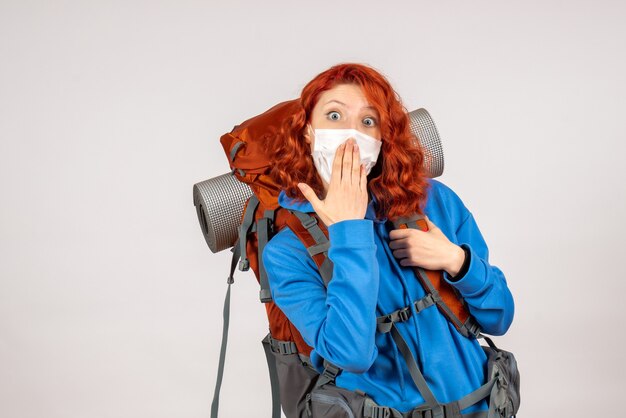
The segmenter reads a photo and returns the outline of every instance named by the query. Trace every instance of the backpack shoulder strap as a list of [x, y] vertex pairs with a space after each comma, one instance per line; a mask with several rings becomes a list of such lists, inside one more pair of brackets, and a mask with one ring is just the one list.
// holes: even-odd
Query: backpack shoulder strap
[[[319, 219], [315, 213], [310, 214], [294, 210], [290, 210], [292, 216], [287, 219], [287, 225], [301, 241], [306, 247], [309, 254], [313, 259], [317, 266], [326, 288], [332, 279], [333, 268], [333, 264], [328, 255], [328, 251], [330, 247], [330, 243], [326, 226]], [[315, 387], [319, 387], [329, 383], [334, 383], [337, 376], [343, 370], [326, 360], [324, 360], [324, 370], [316, 382]], [[307, 398], [307, 407], [309, 406], [310, 392]]]
[[317, 215], [294, 210], [290, 210], [291, 216], [287, 220], [287, 225], [306, 247], [309, 254], [315, 262], [326, 286], [328, 285], [332, 277], [333, 266], [332, 262], [328, 257], [328, 250], [330, 246], [327, 229], [323, 223], [318, 220]]
[[[478, 324], [471, 315], [464, 300], [453, 286], [444, 280], [443, 275], [441, 271], [436, 271], [426, 270], [417, 266], [414, 270], [416, 276], [426, 291], [431, 294], [439, 310], [457, 329], [463, 336], [476, 338], [480, 333], [480, 328]], [[428, 226], [422, 215], [417, 214], [408, 218], [399, 218], [394, 221], [394, 227], [401, 229], [408, 228], [417, 229], [423, 231], [428, 231]]]

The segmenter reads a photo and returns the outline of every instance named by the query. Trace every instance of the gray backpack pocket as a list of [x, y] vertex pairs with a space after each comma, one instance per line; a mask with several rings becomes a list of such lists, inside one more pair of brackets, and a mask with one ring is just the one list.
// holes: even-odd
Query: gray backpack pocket
[[333, 383], [314, 388], [307, 400], [308, 409], [310, 412], [309, 418], [358, 418], [363, 417], [364, 404], [366, 399], [366, 395], [356, 392], [337, 387]]
[[[306, 410], [306, 404], [307, 396], [314, 386], [320, 374], [308, 364], [308, 359], [295, 351], [295, 344], [292, 350], [284, 348], [294, 343], [284, 343], [276, 340], [272, 340], [273, 345], [271, 351], [271, 357], [274, 361], [279, 388], [280, 400], [283, 412], [287, 418], [308, 418]], [[276, 344], [281, 344], [281, 349], [276, 350]]]
[[504, 417], [509, 417], [514, 416], [518, 411], [520, 404], [520, 377], [516, 360], [513, 354], [507, 351], [488, 346], [482, 346], [488, 357], [487, 369], [487, 375], [488, 379], [497, 378], [496, 382], [493, 387], [490, 396], [490, 409], [489, 416]]

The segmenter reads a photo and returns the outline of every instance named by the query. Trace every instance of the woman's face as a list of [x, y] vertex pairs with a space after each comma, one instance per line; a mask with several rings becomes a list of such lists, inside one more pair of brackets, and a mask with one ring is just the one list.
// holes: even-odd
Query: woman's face
[[[376, 139], [381, 140], [381, 133], [379, 125], [379, 115], [375, 108], [369, 104], [362, 90], [358, 85], [350, 84], [340, 84], [332, 88], [321, 93], [318, 100], [313, 109], [311, 116], [310, 124], [312, 129], [355, 129]], [[313, 151], [314, 139], [314, 134], [308, 130], [305, 134], [306, 141], [311, 147]]]

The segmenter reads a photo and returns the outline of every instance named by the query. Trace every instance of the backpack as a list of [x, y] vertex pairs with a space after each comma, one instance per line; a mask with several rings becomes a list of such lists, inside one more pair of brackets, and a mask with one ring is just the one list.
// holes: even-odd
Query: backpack
[[[335, 387], [334, 380], [341, 370], [327, 361], [322, 375], [313, 368], [308, 357], [312, 349], [307, 345], [299, 332], [272, 300], [267, 277], [260, 255], [268, 241], [283, 228], [289, 227], [305, 246], [315, 262], [327, 286], [332, 277], [332, 262], [328, 257], [328, 231], [317, 215], [281, 208], [278, 203], [280, 187], [269, 178], [270, 158], [265, 151], [265, 142], [272, 136], [278, 134], [283, 121], [296, 111], [299, 105], [297, 99], [275, 105], [265, 112], [241, 123], [219, 139], [229, 162], [231, 172], [194, 185], [194, 202], [199, 220], [209, 247], [214, 252], [231, 247], [233, 253], [224, 308], [224, 324], [217, 379], [211, 411], [211, 418], [217, 418], [220, 391], [223, 374], [229, 317], [230, 287], [236, 266], [243, 271], [252, 269], [260, 285], [260, 301], [265, 304], [270, 331], [262, 341], [270, 373], [273, 401], [272, 418], [280, 418], [281, 405], [286, 417], [354, 416], [352, 411], [360, 411], [363, 417], [389, 417], [401, 414], [392, 408], [377, 405], [366, 395]], [[443, 279], [442, 272], [415, 268], [415, 274], [426, 291], [426, 297], [413, 303], [418, 312], [434, 304], [465, 338], [485, 338], [489, 345], [484, 347], [489, 359], [489, 381], [479, 389], [453, 405], [440, 405], [431, 393], [408, 348], [393, 324], [408, 319], [412, 310], [407, 307], [378, 318], [378, 332], [390, 332], [409, 366], [414, 381], [427, 403], [422, 415], [437, 416], [438, 411], [448, 417], [460, 416], [460, 410], [489, 396], [493, 400], [489, 417], [508, 417], [515, 414], [519, 406], [519, 376], [513, 355], [497, 348], [489, 338], [483, 336], [458, 292]], [[438, 177], [443, 170], [443, 155], [436, 127], [425, 108], [410, 113], [411, 129], [430, 156], [428, 169], [430, 177]], [[394, 221], [395, 228], [428, 229], [426, 222], [418, 216]]]

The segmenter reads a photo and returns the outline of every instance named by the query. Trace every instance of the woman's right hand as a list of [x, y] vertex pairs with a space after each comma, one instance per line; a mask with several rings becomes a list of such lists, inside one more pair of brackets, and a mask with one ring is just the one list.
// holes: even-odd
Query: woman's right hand
[[323, 200], [320, 200], [312, 189], [304, 183], [299, 183], [298, 186], [305, 197], [312, 205], [315, 211], [327, 227], [339, 221], [364, 218], [368, 203], [367, 178], [364, 167], [360, 163], [360, 155], [357, 143], [352, 137], [338, 147], [334, 158], [330, 182], [327, 193]]

